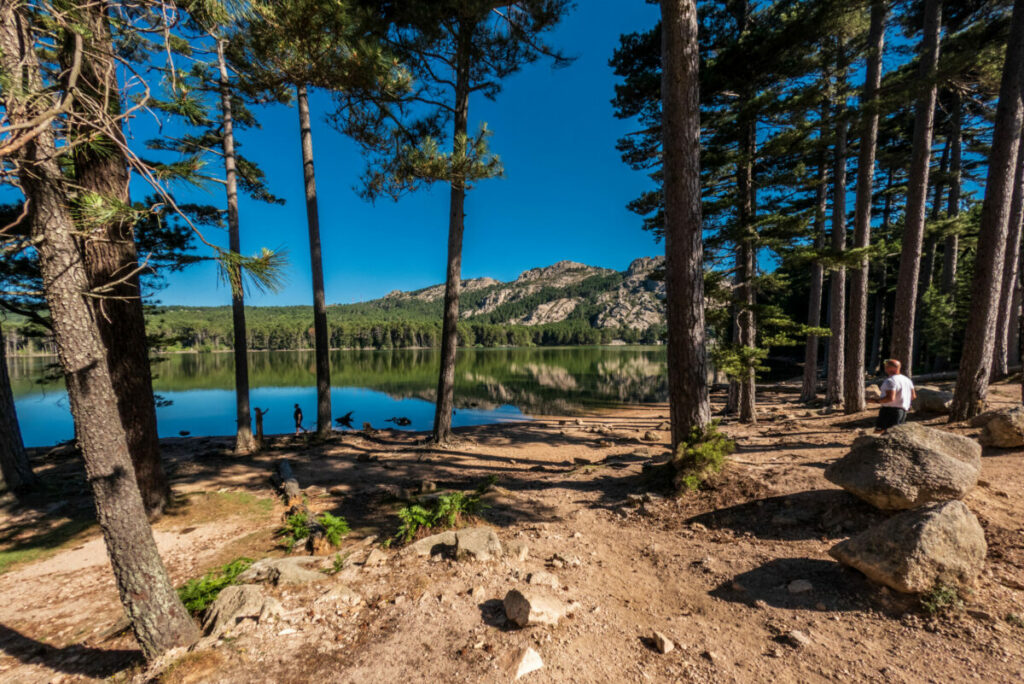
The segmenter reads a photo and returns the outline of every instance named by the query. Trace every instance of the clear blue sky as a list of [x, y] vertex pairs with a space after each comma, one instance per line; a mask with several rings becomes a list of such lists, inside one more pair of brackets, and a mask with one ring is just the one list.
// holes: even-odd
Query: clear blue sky
[[[610, 101], [615, 80], [608, 63], [621, 33], [651, 28], [658, 17], [658, 8], [641, 0], [583, 0], [551, 37], [551, 43], [578, 59], [568, 68], [553, 70], [547, 61], [535, 63], [509, 79], [495, 103], [478, 96], [470, 102], [470, 128], [485, 121], [494, 132], [490, 147], [504, 160], [505, 178], [481, 182], [468, 195], [463, 257], [463, 278], [487, 276], [509, 281], [524, 270], [566, 259], [621, 270], [634, 258], [662, 253], [662, 246], [640, 227], [640, 219], [626, 210], [625, 204], [651, 185], [648, 178], [627, 168], [619, 158], [614, 141], [634, 125], [614, 118]], [[375, 298], [395, 289], [408, 290], [443, 282], [446, 264], [448, 186], [370, 205], [353, 192], [364, 165], [355, 146], [323, 122], [331, 101], [325, 93], [312, 97], [314, 150], [319, 198], [327, 302], [345, 303]], [[290, 256], [286, 287], [277, 295], [251, 295], [246, 302], [256, 305], [311, 304], [311, 281], [296, 109], [275, 107], [257, 110], [263, 129], [243, 133], [243, 152], [263, 167], [272, 191], [287, 201], [284, 206], [271, 206], [243, 199], [240, 209], [243, 253], [252, 253], [261, 247], [287, 247]], [[172, 275], [157, 297], [164, 304], [217, 305], [229, 303], [229, 290], [218, 282], [214, 267], [206, 263]], [[216, 188], [208, 193], [178, 193], [179, 200], [223, 204], [223, 194]], [[133, 132], [139, 145], [154, 134], [141, 119]], [[226, 246], [226, 232], [209, 235]], [[137, 199], [146, 190], [137, 183]]]

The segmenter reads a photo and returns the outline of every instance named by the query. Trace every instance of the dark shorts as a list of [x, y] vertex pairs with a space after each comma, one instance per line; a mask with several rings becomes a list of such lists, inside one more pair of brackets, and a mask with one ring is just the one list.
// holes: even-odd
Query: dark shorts
[[876, 424], [876, 429], [883, 430], [905, 423], [907, 415], [907, 411], [898, 407], [884, 406], [880, 408]]

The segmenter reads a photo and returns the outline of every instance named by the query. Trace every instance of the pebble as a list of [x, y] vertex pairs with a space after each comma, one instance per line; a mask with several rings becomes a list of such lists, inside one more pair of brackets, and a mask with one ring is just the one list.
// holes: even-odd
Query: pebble
[[785, 634], [783, 638], [786, 643], [795, 648], [801, 648], [809, 645], [812, 643], [810, 637], [805, 632], [798, 630], [791, 630]]
[[788, 590], [790, 594], [800, 594], [809, 592], [813, 590], [813, 585], [808, 580], [798, 579], [789, 583]]
[[653, 632], [652, 640], [659, 653], [663, 654], [667, 654], [675, 648], [674, 642], [666, 636], [658, 631]]

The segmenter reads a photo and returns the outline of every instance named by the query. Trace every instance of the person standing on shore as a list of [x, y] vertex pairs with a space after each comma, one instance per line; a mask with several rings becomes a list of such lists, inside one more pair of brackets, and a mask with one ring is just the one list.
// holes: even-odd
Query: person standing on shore
[[295, 434], [297, 435], [305, 431], [302, 425], [303, 419], [303, 414], [299, 404], [296, 403], [294, 406], [294, 411], [293, 415], [295, 422]]
[[875, 432], [883, 435], [888, 428], [904, 423], [912, 402], [916, 397], [916, 391], [912, 381], [906, 376], [901, 374], [901, 361], [894, 359], [886, 359], [884, 366], [887, 377], [880, 386], [882, 396], [878, 398], [870, 398], [866, 401], [879, 404], [880, 408]]

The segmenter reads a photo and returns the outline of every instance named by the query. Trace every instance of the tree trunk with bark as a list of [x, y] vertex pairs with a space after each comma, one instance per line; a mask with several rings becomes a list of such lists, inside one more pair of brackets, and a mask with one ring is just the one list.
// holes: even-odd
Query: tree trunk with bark
[[[83, 250], [66, 204], [69, 192], [64, 174], [57, 162], [58, 150], [51, 127], [46, 127], [13, 155], [23, 192], [30, 205], [29, 222], [36, 245], [45, 294], [53, 325], [53, 331], [88, 480], [93, 490], [97, 514], [120, 596], [144, 655], [150, 659], [173, 647], [190, 645], [200, 634], [171, 585], [156, 547], [136, 480], [127, 437], [121, 421], [95, 309], [87, 301], [90, 289]], [[54, 104], [43, 92], [41, 72], [34, 50], [37, 42], [19, 1], [0, 0], [0, 70], [8, 74], [20, 73], [22, 89], [5, 91], [2, 102], [9, 125], [25, 127]]]
[[748, 121], [744, 128], [744, 139], [742, 143], [742, 157], [737, 166], [737, 189], [739, 204], [738, 217], [742, 233], [738, 248], [739, 272], [739, 305], [737, 317], [740, 344], [745, 354], [745, 362], [739, 382], [739, 422], [752, 424], [756, 423], [756, 372], [754, 354], [756, 348], [757, 326], [755, 309], [756, 301], [756, 235], [754, 225], [756, 218], [756, 194], [754, 172], [757, 139], [756, 134], [756, 121]]
[[[160, 515], [169, 502], [170, 487], [161, 459], [147, 337], [140, 287], [138, 259], [132, 224], [125, 218], [98, 226], [89, 225], [90, 237], [84, 241], [85, 265], [91, 287], [97, 293], [92, 300], [118, 400], [118, 411], [128, 439], [135, 473], [147, 512], [152, 517]], [[106, 201], [125, 206], [130, 204], [128, 163], [123, 149], [126, 144], [118, 117], [120, 113], [120, 94], [107, 3], [101, 2], [82, 8], [82, 17], [91, 35], [86, 37], [77, 86], [81, 94], [75, 107], [83, 117], [88, 116], [93, 123], [84, 127], [74, 126], [76, 136], [95, 135], [94, 144], [80, 146], [73, 156], [76, 181], [82, 192], [97, 195]], [[69, 37], [65, 51], [72, 49], [73, 40]], [[106, 112], [106, 117], [96, 117], [96, 111]]]
[[1003, 378], [1009, 374], [1011, 336], [1014, 309], [1014, 297], [1017, 280], [1017, 271], [1021, 241], [1022, 220], [1024, 222], [1024, 138], [1018, 144], [1018, 149], [1010, 212], [1008, 222], [1008, 232], [997, 313], [992, 379]]
[[317, 394], [317, 436], [323, 438], [332, 431], [330, 383], [330, 366], [328, 332], [317, 198], [313, 158], [313, 149], [308, 99], [306, 85], [297, 86], [297, 96], [299, 116], [307, 218], [310, 250], [314, 307], [313, 305]]
[[996, 114], [976, 256], [970, 310], [965, 334], [959, 373], [950, 414], [950, 421], [966, 420], [980, 413], [986, 397], [991, 370], [998, 305], [1003, 273], [1010, 209], [1024, 109], [1021, 98], [1024, 75], [1024, 0], [1015, 0]]
[[[452, 414], [454, 407], [454, 392], [455, 370], [458, 340], [457, 325], [459, 318], [459, 302], [461, 282], [461, 266], [464, 225], [464, 208], [466, 189], [465, 179], [456, 178], [451, 181], [447, 265], [441, 345], [441, 357], [432, 440], [438, 443], [445, 443], [451, 438]], [[453, 154], [457, 157], [465, 153], [466, 136], [468, 128], [469, 71], [470, 63], [469, 51], [471, 43], [467, 27], [463, 26], [459, 28], [455, 92], [454, 141]]]
[[[827, 183], [827, 166], [823, 151], [819, 162], [816, 183], [816, 205], [814, 227], [814, 247], [816, 252], [821, 253], [825, 249], [826, 239]], [[815, 400], [817, 396], [819, 337], [815, 334], [808, 334], [805, 349], [805, 358], [801, 397], [801, 402], [810, 402]], [[812, 262], [807, 326], [818, 328], [821, 323], [821, 311], [824, 277], [824, 267], [820, 260]]]
[[[831, 334], [828, 350], [828, 368], [826, 382], [826, 402], [831, 405], [840, 405], [843, 401], [843, 382], [846, 350], [845, 327], [846, 273], [845, 267], [840, 265], [833, 268], [830, 279], [830, 324]], [[834, 253], [839, 254], [846, 250], [846, 193], [847, 133], [848, 123], [844, 113], [840, 113], [836, 126], [836, 142], [833, 175], [833, 209], [831, 233], [831, 246]]]
[[[882, 55], [884, 48], [886, 5], [884, 0], [872, 0], [868, 42], [868, 59], [862, 99], [862, 115], [855, 212], [854, 248], [866, 250], [870, 245], [874, 170], [879, 122], [877, 95], [881, 81]], [[864, 411], [866, 407], [864, 389], [869, 273], [869, 260], [866, 253], [861, 257], [859, 267], [851, 270], [849, 319], [847, 326], [847, 359], [844, 386], [844, 408], [847, 414]]]
[[906, 375], [911, 375], [913, 360], [913, 342], [924, 229], [930, 160], [934, 123], [934, 114], [937, 96], [937, 71], [941, 25], [941, 0], [924, 0], [924, 32], [921, 48], [918, 81], [925, 90], [918, 99], [915, 116], [911, 163], [908, 185], [905, 225], [897, 283], [890, 356], [901, 361]]
[[30, 466], [18, 422], [15, 405], [6, 362], [6, 349], [2, 330], [0, 326], [0, 498], [7, 491], [19, 494], [35, 489], [39, 483]]
[[[251, 413], [249, 392], [248, 345], [241, 271], [239, 265], [231, 264], [233, 272], [230, 276], [232, 295], [233, 349], [235, 372], [236, 416], [237, 426], [234, 452], [239, 455], [248, 455], [257, 451], [259, 446], [252, 432]], [[224, 158], [227, 200], [227, 213], [230, 251], [240, 255], [240, 237], [235, 150], [233, 131], [233, 117], [229, 76], [224, 55], [225, 40], [218, 40], [218, 60], [220, 80], [219, 84], [222, 114], [222, 149]]]
[[[962, 120], [963, 112], [962, 97], [959, 92], [955, 89], [953, 100], [951, 116], [952, 129], [950, 140], [951, 149], [950, 164], [950, 187], [948, 197], [947, 216], [951, 218], [958, 216], [960, 212], [960, 202], [962, 178]], [[945, 239], [943, 254], [943, 268], [942, 291], [947, 294], [952, 294], [955, 290], [955, 284], [958, 256], [959, 242], [957, 233], [952, 232]]]
[[663, 160], [665, 207], [666, 311], [668, 331], [668, 380], [673, 452], [693, 437], [704, 433], [711, 419], [707, 382], [707, 356], [705, 340], [703, 251], [700, 180], [700, 128], [697, 20], [695, 0], [661, 0], [662, 24], [662, 42]]

